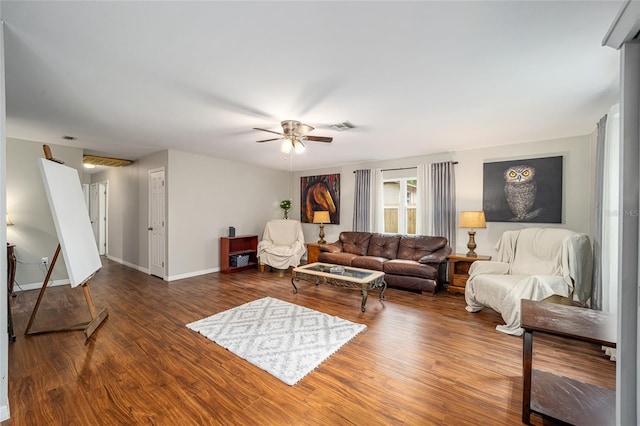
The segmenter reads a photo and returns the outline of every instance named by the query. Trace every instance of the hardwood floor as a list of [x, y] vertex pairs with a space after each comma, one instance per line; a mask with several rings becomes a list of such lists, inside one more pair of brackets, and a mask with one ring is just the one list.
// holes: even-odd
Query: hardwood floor
[[[227, 275], [216, 273], [169, 283], [104, 259], [104, 266], [90, 284], [95, 306], [109, 308], [109, 317], [86, 343], [81, 331], [22, 336], [37, 297], [37, 291], [22, 292], [10, 301], [18, 341], [9, 344], [9, 397], [11, 418], [1, 425], [109, 425], [120, 424], [195, 425], [215, 424], [237, 425], [357, 425], [512, 425], [521, 423], [522, 385], [522, 339], [497, 332], [494, 327], [502, 322], [498, 314], [488, 309], [474, 315], [465, 311], [464, 296], [438, 292], [435, 297], [390, 289], [381, 303], [377, 291], [370, 294], [365, 314], [360, 311], [360, 293], [300, 282], [298, 294], [293, 294], [288, 275], [250, 271]], [[187, 328], [185, 324], [267, 295], [361, 323], [368, 327], [296, 385], [291, 387]], [[611, 388], [615, 388], [615, 365], [594, 345], [536, 336], [533, 365]], [[48, 288], [34, 324], [33, 330], [84, 321], [90, 317], [81, 289], [65, 286]], [[533, 415], [533, 425], [552, 424]]]

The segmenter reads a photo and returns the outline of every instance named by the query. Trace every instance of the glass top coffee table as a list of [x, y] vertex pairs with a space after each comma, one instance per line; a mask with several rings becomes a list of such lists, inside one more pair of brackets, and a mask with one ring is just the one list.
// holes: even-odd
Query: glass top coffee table
[[384, 295], [387, 285], [384, 279], [384, 272], [322, 263], [313, 263], [306, 265], [294, 268], [291, 282], [294, 289], [294, 293], [297, 293], [297, 288], [294, 281], [303, 280], [313, 282], [317, 285], [322, 284], [326, 284], [335, 287], [360, 290], [362, 295], [361, 311], [365, 313], [365, 307], [369, 290], [377, 288], [381, 288], [380, 299], [384, 299]]

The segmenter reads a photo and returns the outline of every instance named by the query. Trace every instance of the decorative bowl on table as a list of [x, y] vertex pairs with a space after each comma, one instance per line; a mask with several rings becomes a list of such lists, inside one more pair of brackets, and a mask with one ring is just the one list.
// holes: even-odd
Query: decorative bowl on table
[[345, 270], [345, 268], [341, 266], [332, 266], [331, 268], [330, 266], [329, 272], [333, 274], [340, 274], [340, 275], [344, 274]]

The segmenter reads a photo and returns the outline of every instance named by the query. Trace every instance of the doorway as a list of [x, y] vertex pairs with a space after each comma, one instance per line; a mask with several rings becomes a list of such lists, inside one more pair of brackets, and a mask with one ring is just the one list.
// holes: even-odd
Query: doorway
[[102, 181], [100, 182], [92, 183], [89, 188], [89, 215], [92, 229], [98, 250], [100, 255], [106, 255], [108, 252], [108, 193], [108, 181]]
[[149, 170], [149, 225], [148, 229], [149, 233], [149, 274], [165, 279], [165, 230], [166, 226], [165, 219], [165, 172], [164, 168]]

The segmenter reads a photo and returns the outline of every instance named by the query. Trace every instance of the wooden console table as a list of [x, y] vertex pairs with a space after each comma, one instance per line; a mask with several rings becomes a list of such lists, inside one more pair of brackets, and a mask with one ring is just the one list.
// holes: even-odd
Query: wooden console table
[[16, 264], [17, 262], [15, 254], [15, 244], [7, 243], [7, 264], [8, 268], [7, 273], [7, 303], [8, 325], [8, 332], [10, 341], [15, 341], [16, 337], [14, 332], [12, 320], [11, 307], [9, 297], [11, 296], [15, 296], [14, 290], [14, 286], [16, 270]]
[[602, 425], [615, 424], [615, 390], [605, 388], [585, 383], [569, 378], [532, 368], [533, 333], [544, 333], [572, 339], [594, 343], [605, 346], [616, 347], [616, 317], [610, 313], [572, 306], [526, 300], [521, 300], [521, 325], [524, 330], [523, 347], [523, 400], [522, 421], [529, 425], [531, 412], [535, 412], [543, 416], [550, 417], [574, 425]]

